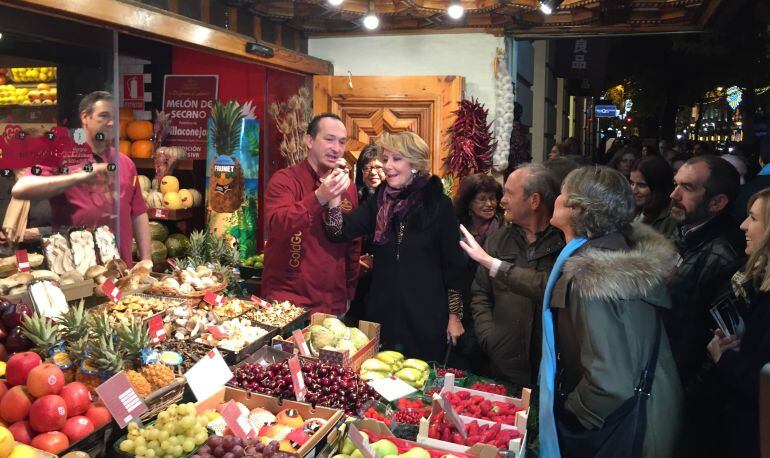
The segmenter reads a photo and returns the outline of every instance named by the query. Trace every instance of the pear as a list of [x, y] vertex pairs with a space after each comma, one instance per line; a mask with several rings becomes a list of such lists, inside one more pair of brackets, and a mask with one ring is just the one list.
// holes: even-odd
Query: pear
[[430, 458], [431, 456], [429, 452], [422, 448], [418, 447], [414, 447], [405, 453], [399, 455], [399, 458]]
[[335, 455], [331, 458], [350, 458], [350, 455], [344, 454], [338, 454], [336, 455]]
[[362, 452], [360, 450], [356, 449], [350, 456], [352, 458], [364, 458], [364, 456]]
[[353, 443], [350, 439], [350, 438], [346, 437], [344, 441], [341, 453], [345, 455], [349, 455], [353, 453], [356, 449], [355, 445]]
[[395, 455], [398, 453], [398, 449], [396, 445], [392, 442], [386, 439], [381, 439], [371, 445], [372, 449], [374, 452], [377, 458], [383, 458], [388, 455]]

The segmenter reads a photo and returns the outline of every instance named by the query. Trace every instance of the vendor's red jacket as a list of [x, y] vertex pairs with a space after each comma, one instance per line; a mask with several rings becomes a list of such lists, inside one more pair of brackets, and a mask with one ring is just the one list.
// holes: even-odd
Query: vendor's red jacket
[[[305, 159], [300, 163], [275, 173], [267, 185], [264, 201], [267, 233], [262, 284], [262, 294], [269, 300], [287, 300], [299, 306], [312, 307], [313, 312], [321, 312], [339, 316], [345, 313], [347, 301], [354, 297], [359, 268], [360, 240], [349, 243], [333, 243], [328, 240], [324, 232], [322, 221], [324, 209], [319, 203], [314, 192], [320, 185], [319, 177]], [[351, 185], [343, 196], [342, 211], [349, 211], [357, 205], [355, 186]]]

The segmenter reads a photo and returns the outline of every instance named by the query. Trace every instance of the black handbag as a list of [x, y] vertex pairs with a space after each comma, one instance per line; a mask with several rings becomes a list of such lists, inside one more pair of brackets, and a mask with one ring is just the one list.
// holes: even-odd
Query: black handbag
[[566, 458], [641, 458], [646, 430], [647, 413], [646, 404], [651, 392], [658, 358], [662, 327], [658, 317], [656, 335], [653, 351], [636, 387], [633, 396], [625, 401], [604, 420], [602, 428], [589, 430], [584, 428], [573, 414], [563, 408], [557, 409], [556, 422], [561, 454]]

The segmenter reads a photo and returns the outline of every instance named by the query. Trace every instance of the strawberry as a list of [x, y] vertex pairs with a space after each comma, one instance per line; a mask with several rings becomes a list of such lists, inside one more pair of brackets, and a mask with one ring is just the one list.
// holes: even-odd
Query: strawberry
[[465, 440], [459, 432], [453, 432], [451, 435], [451, 442], [462, 445], [466, 442]]
[[475, 435], [471, 435], [469, 434], [467, 440], [466, 438], [465, 445], [468, 446], [472, 446], [480, 442], [481, 436], [477, 434]]
[[451, 434], [450, 429], [449, 427], [445, 427], [442, 432], [440, 438], [440, 440], [447, 442], [451, 442]]

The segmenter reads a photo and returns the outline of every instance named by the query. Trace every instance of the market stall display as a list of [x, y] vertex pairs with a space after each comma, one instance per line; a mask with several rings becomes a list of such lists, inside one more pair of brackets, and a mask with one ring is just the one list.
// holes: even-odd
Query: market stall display
[[276, 328], [258, 326], [247, 319], [236, 318], [222, 322], [220, 325], [208, 327], [206, 332], [195, 338], [195, 342], [220, 349], [224, 354], [226, 361], [231, 364], [237, 363], [267, 343], [277, 332]]
[[361, 365], [360, 374], [361, 378], [368, 380], [377, 380], [392, 376], [397, 378], [420, 390], [425, 384], [428, 378], [430, 371], [430, 367], [427, 362], [417, 359], [405, 359], [403, 354], [393, 351], [384, 351], [377, 354], [375, 358], [368, 359]]

